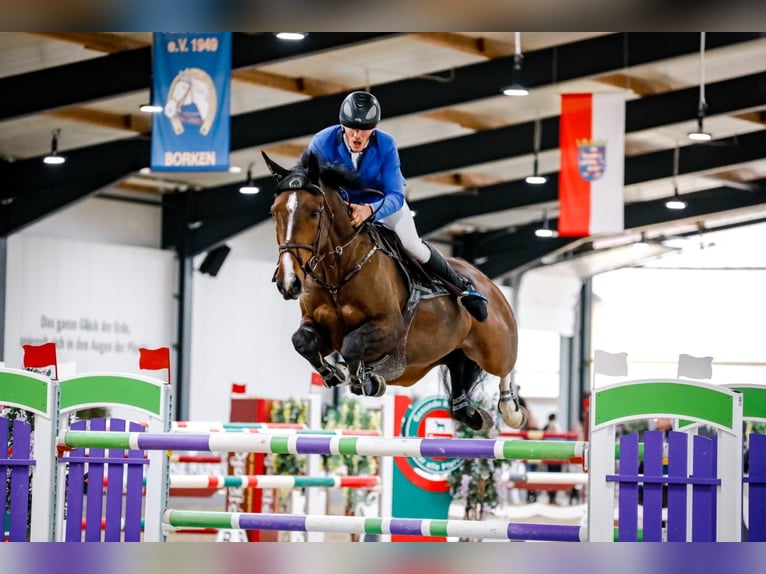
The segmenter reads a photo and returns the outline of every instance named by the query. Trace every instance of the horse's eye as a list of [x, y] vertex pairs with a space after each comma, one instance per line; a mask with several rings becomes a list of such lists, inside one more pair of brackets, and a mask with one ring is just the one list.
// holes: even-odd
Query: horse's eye
[[313, 219], [315, 219], [319, 217], [320, 211], [318, 210], [314, 210], [310, 212], [310, 217]]

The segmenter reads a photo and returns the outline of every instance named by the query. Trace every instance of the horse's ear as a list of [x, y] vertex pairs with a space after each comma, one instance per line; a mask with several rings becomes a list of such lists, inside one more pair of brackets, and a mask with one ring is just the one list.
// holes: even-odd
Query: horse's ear
[[275, 177], [278, 182], [282, 180], [289, 172], [289, 171], [270, 159], [266, 153], [262, 151], [262, 155], [271, 174]]
[[318, 185], [319, 181], [320, 170], [319, 161], [317, 157], [314, 153], [309, 153], [307, 160], [307, 164], [308, 176], [310, 180], [313, 184]]

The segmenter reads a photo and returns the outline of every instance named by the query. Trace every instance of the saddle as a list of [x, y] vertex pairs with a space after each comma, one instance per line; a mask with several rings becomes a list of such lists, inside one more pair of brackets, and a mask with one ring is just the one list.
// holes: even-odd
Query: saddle
[[391, 230], [378, 223], [366, 222], [366, 226], [373, 242], [382, 252], [393, 259], [402, 276], [409, 296], [402, 310], [405, 329], [404, 337], [394, 351], [373, 362], [368, 362], [367, 366], [376, 374], [380, 375], [387, 381], [393, 380], [399, 377], [405, 369], [406, 349], [407, 336], [419, 302], [424, 299], [450, 295], [440, 278], [432, 274], [405, 251], [397, 234]]

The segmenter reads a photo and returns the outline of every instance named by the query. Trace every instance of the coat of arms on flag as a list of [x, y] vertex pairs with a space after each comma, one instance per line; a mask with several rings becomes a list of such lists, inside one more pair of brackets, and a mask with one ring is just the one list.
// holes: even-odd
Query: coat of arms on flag
[[600, 179], [606, 168], [606, 142], [602, 140], [577, 140], [578, 164], [578, 169], [581, 176], [587, 181], [594, 181]]
[[624, 202], [623, 198], [624, 170], [625, 98], [623, 93], [593, 93], [561, 94], [562, 110], [559, 129], [561, 157], [561, 167], [559, 181], [559, 211], [558, 232], [561, 237], [580, 237], [599, 234], [618, 233], [624, 231]]

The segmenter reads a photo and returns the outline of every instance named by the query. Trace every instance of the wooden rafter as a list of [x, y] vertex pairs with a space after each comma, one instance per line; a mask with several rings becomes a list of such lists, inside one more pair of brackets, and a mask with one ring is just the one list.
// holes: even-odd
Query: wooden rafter
[[53, 39], [82, 45], [85, 49], [109, 53], [113, 53], [145, 47], [149, 43], [127, 36], [113, 33], [97, 32], [33, 32], [33, 34]]
[[80, 122], [107, 128], [130, 131], [141, 133], [150, 133], [152, 121], [150, 114], [145, 114], [140, 112], [128, 114], [124, 114], [83, 107], [69, 107], [53, 111], [47, 113], [48, 116], [67, 120]]
[[514, 54], [514, 48], [513, 43], [504, 42], [484, 37], [473, 37], [456, 33], [448, 32], [425, 32], [412, 34], [413, 37], [423, 41], [461, 51], [489, 58], [502, 57]]
[[421, 117], [454, 124], [459, 125], [465, 128], [478, 131], [488, 129], [500, 127], [507, 123], [494, 118], [452, 109], [444, 109], [422, 114]]
[[299, 158], [305, 149], [304, 145], [293, 143], [283, 143], [281, 144], [271, 145], [264, 149], [268, 155], [276, 155], [284, 157]]
[[735, 118], [756, 123], [766, 125], [766, 110], [758, 110], [734, 115]]
[[292, 77], [256, 69], [235, 70], [232, 74], [232, 79], [264, 87], [285, 91], [304, 94], [311, 96], [319, 96], [343, 91], [347, 87], [340, 85], [313, 78], [299, 77]]
[[454, 186], [459, 186], [465, 188], [478, 187], [482, 187], [495, 184], [501, 182], [502, 178], [495, 177], [479, 174], [475, 174], [456, 172], [448, 173], [438, 174], [422, 178], [422, 180], [427, 182]]
[[624, 73], [615, 73], [592, 78], [596, 81], [611, 86], [632, 90], [636, 95], [643, 96], [655, 95], [668, 92], [675, 88], [668, 83], [644, 79]]

